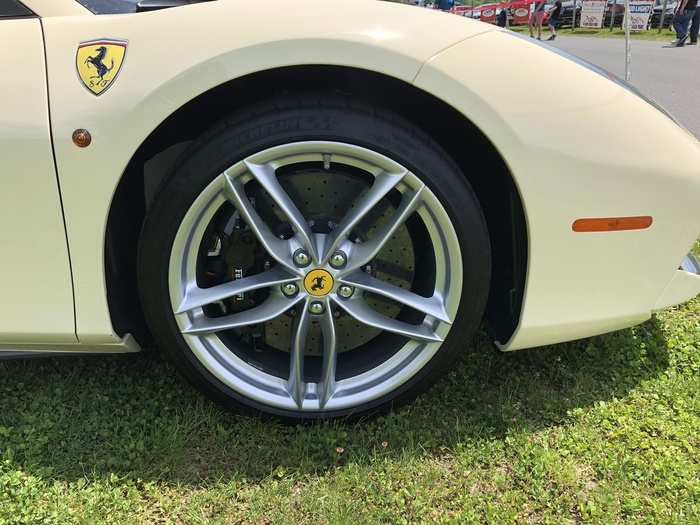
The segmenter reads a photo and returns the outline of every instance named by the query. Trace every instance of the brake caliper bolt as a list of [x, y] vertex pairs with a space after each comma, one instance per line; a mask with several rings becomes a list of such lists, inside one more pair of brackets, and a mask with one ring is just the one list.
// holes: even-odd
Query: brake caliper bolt
[[342, 268], [347, 264], [347, 257], [345, 253], [341, 251], [337, 251], [330, 257], [330, 262], [331, 266], [337, 269]]
[[291, 283], [286, 283], [281, 286], [281, 290], [284, 295], [288, 297], [292, 297], [296, 295], [300, 291], [296, 283], [290, 282]]
[[341, 297], [347, 299], [351, 297], [354, 293], [354, 289], [352, 286], [346, 285], [342, 285], [338, 287], [337, 294]]
[[325, 307], [323, 303], [319, 301], [314, 301], [309, 304], [309, 312], [315, 315], [319, 315], [325, 312]]
[[308, 253], [302, 249], [299, 249], [294, 252], [293, 259], [295, 264], [299, 267], [305, 267], [309, 265], [311, 261]]

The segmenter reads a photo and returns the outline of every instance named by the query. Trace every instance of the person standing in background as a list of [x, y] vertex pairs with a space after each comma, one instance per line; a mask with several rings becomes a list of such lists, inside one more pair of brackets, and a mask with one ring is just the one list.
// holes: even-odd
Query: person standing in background
[[439, 10], [445, 11], [449, 11], [454, 5], [454, 0], [438, 0], [437, 2], [437, 6]]
[[700, 28], [700, 9], [698, 9], [696, 4], [696, 8], [692, 20], [689, 32], [689, 40], [688, 45], [697, 45], [698, 36]]
[[688, 32], [690, 21], [694, 17], [697, 5], [697, 0], [681, 0], [676, 13], [673, 19], [673, 26], [677, 36], [676, 47], [683, 47], [688, 37]]
[[549, 14], [548, 26], [551, 32], [551, 36], [546, 40], [553, 41], [556, 37], [556, 28], [559, 24], [562, 7], [562, 3], [561, 0], [556, 0], [552, 9]]
[[541, 40], [542, 23], [545, 12], [545, 0], [535, 0], [534, 5], [534, 10], [529, 20], [529, 25], [530, 37], [534, 39], [533, 29], [533, 25], [537, 30], [537, 39]]
[[500, 27], [504, 28], [507, 26], [507, 22], [508, 10], [506, 7], [502, 7], [497, 16], [497, 25]]

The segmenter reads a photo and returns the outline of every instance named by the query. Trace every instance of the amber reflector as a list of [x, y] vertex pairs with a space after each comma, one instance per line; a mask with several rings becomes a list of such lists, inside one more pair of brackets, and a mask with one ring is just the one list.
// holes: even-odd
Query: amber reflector
[[640, 216], [638, 217], [623, 217], [601, 218], [584, 218], [576, 220], [572, 226], [573, 231], [578, 232], [601, 232], [614, 231], [637, 230], [645, 229], [650, 227], [653, 221], [652, 216]]
[[81, 148], [88, 147], [91, 143], [91, 134], [85, 129], [76, 129], [72, 135], [72, 139], [75, 145]]

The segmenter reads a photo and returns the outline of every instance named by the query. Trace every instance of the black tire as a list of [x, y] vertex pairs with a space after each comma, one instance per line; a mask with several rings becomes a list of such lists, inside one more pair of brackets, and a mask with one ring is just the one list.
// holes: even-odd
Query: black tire
[[[228, 409], [269, 415], [295, 421], [366, 415], [410, 401], [430, 386], [465, 353], [482, 318], [489, 291], [491, 269], [489, 237], [485, 220], [477, 198], [463, 173], [441, 148], [418, 128], [395, 114], [345, 98], [306, 95], [279, 98], [228, 118], [192, 143], [176, 164], [174, 171], [164, 180], [148, 212], [139, 242], [138, 273], [139, 289], [147, 323], [159, 347], [193, 385]], [[374, 150], [401, 163], [418, 176], [438, 198], [449, 215], [459, 239], [464, 268], [463, 293], [456, 319], [447, 338], [433, 358], [413, 377], [391, 393], [362, 406], [346, 410], [316, 412], [288, 411], [265, 406], [234, 391], [214, 377], [196, 358], [180, 333], [171, 309], [167, 271], [172, 244], [181, 221], [193, 201], [213, 179], [231, 165], [256, 152], [273, 146], [304, 140], [342, 141]]]

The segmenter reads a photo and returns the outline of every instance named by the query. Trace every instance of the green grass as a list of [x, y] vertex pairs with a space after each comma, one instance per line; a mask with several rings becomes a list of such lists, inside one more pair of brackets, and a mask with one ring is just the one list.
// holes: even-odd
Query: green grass
[[[624, 29], [614, 28], [612, 32], [607, 28], [596, 30], [577, 28], [574, 32], [569, 28], [564, 28], [557, 31], [558, 35], [567, 36], [582, 36], [598, 38], [615, 38], [624, 39], [625, 35]], [[664, 29], [659, 33], [657, 29], [647, 31], [631, 33], [631, 38], [639, 40], [648, 40], [668, 43], [675, 39], [675, 33], [669, 29]], [[528, 34], [529, 30], [527, 26], [514, 26], [509, 29], [521, 33]], [[543, 27], [542, 31], [543, 39], [550, 36], [550, 32], [547, 27]]]
[[497, 353], [481, 336], [447, 378], [414, 404], [384, 417], [362, 422], [293, 427], [224, 413], [181, 381], [171, 367], [152, 354], [101, 358], [70, 358], [0, 363], [0, 524], [299, 523], [643, 523], [700, 523], [700, 298], [686, 305], [660, 314], [641, 326], [588, 340], [510, 354]]

